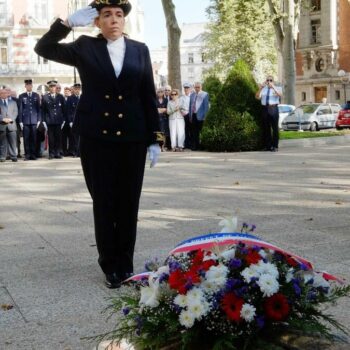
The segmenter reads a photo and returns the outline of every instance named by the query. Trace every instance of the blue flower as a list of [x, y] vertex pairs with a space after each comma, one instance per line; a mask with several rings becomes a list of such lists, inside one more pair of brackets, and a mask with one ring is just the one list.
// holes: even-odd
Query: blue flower
[[240, 259], [231, 259], [229, 263], [229, 268], [233, 269], [238, 268], [242, 266], [242, 260]]
[[125, 316], [129, 314], [130, 312], [130, 308], [126, 307], [122, 309], [122, 311], [124, 315]]
[[259, 316], [257, 317], [256, 318], [257, 327], [260, 329], [262, 329], [264, 327], [265, 323], [265, 317], [263, 316]]
[[167, 281], [169, 277], [169, 275], [165, 273], [162, 273], [159, 278], [159, 283], [162, 283]]

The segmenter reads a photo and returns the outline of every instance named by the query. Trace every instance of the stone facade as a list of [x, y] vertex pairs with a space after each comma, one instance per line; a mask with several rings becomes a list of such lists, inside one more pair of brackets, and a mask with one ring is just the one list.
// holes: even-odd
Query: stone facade
[[[35, 53], [33, 49], [36, 43], [43, 34], [47, 32], [52, 22], [57, 18], [65, 19], [69, 13], [73, 12], [77, 9], [87, 6], [92, 0], [0, 0], [0, 83], [8, 86], [20, 93], [24, 88], [23, 80], [27, 78], [33, 78], [34, 82], [34, 88], [44, 87], [47, 81], [54, 79], [58, 80], [63, 86], [69, 86], [73, 84], [75, 80], [79, 82], [78, 72], [72, 67], [60, 64], [46, 60]], [[138, 0], [132, 0], [133, 9], [127, 18], [126, 27], [126, 32], [131, 38], [143, 41], [143, 13], [138, 4]], [[77, 28], [69, 34], [67, 38], [62, 42], [70, 42], [84, 34], [94, 36], [98, 34], [98, 29], [92, 26], [84, 28]]]
[[[300, 23], [299, 37], [296, 58], [297, 77], [296, 96], [296, 105], [311, 102], [321, 102], [323, 98], [327, 98], [327, 101], [337, 103], [343, 103], [350, 98], [350, 83], [347, 72], [350, 72], [350, 28], [347, 24], [350, 14], [350, 4], [348, 0], [310, 0], [310, 5], [302, 11]], [[347, 74], [341, 79], [337, 73], [342, 70]]]

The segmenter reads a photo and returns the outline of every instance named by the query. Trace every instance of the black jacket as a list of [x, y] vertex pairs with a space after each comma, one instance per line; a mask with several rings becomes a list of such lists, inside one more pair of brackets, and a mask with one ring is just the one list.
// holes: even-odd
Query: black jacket
[[18, 122], [27, 125], [33, 125], [37, 124], [37, 122], [41, 121], [41, 113], [40, 96], [35, 92], [31, 92], [31, 97], [29, 97], [27, 92], [26, 92], [19, 95], [19, 109]]
[[156, 106], [156, 96], [152, 69], [149, 52], [147, 46], [141, 43], [125, 38], [126, 50], [122, 71], [117, 79], [107, 48], [107, 40], [102, 37], [97, 37], [82, 36], [72, 43], [59, 45], [59, 41], [66, 37], [71, 29], [62, 24], [59, 18], [52, 25], [49, 31], [38, 42], [35, 48], [36, 53], [50, 60], [77, 67], [82, 85], [82, 92], [75, 116], [73, 130], [80, 135], [118, 142], [144, 142], [148, 144], [156, 142], [159, 127], [158, 114]]
[[52, 97], [51, 94], [45, 94], [42, 99], [42, 113], [43, 121], [48, 125], [61, 125], [66, 119], [65, 103], [64, 98], [61, 94], [55, 94], [55, 98]]

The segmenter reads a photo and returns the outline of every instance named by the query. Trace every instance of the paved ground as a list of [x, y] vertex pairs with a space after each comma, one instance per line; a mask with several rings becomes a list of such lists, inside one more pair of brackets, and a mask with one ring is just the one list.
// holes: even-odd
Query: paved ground
[[[145, 259], [156, 256], [163, 257], [178, 242], [187, 237], [218, 230], [218, 221], [223, 217], [236, 213], [241, 221], [257, 224], [259, 236], [313, 261], [320, 270], [325, 270], [350, 280], [350, 236], [349, 232], [350, 210], [350, 136], [323, 139], [283, 142], [279, 153], [262, 152], [217, 154], [201, 152], [163, 153], [160, 164], [154, 169], [147, 168], [141, 205], [136, 253], [136, 270], [142, 272]], [[96, 249], [94, 240], [91, 202], [83, 180], [79, 159], [68, 158], [63, 160], [40, 160], [35, 162], [1, 163], [0, 168], [1, 203], [0, 208], [0, 304], [14, 305], [13, 309], [0, 312], [0, 349], [38, 349], [70, 350], [91, 349], [93, 344], [81, 338], [107, 331], [111, 325], [105, 322], [105, 316], [100, 313], [107, 304], [106, 298], [114, 294], [104, 287], [102, 274], [96, 262]], [[343, 300], [339, 306], [331, 310], [341, 322], [350, 327], [349, 300]]]

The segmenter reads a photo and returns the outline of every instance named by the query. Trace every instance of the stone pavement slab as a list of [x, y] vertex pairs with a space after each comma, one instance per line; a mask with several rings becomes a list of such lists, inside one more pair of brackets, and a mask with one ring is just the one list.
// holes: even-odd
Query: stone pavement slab
[[[350, 280], [350, 236], [349, 232], [350, 210], [350, 137], [345, 136], [323, 139], [282, 141], [280, 152], [218, 153], [196, 152], [162, 153], [160, 162], [154, 170], [147, 167], [140, 206], [138, 236], [135, 257], [136, 272], [142, 272], [145, 259], [156, 257], [163, 259], [175, 244], [186, 238], [219, 230], [218, 223], [222, 217], [237, 215], [240, 223], [247, 222], [257, 225], [257, 234], [265, 239], [312, 261], [317, 268]], [[0, 310], [0, 349], [10, 350], [14, 349], [33, 350], [45, 349], [70, 350], [91, 349], [95, 343], [82, 338], [106, 332], [113, 326], [113, 321], [106, 322], [106, 316], [101, 313], [108, 304], [108, 298], [118, 292], [106, 289], [103, 284], [103, 276], [98, 266], [94, 235], [91, 201], [85, 186], [79, 159], [67, 158], [61, 161], [42, 159], [34, 162], [2, 163], [0, 167], [0, 303], [15, 306], [10, 310]], [[350, 300], [342, 300], [339, 306], [329, 309], [342, 322], [350, 328]]]

